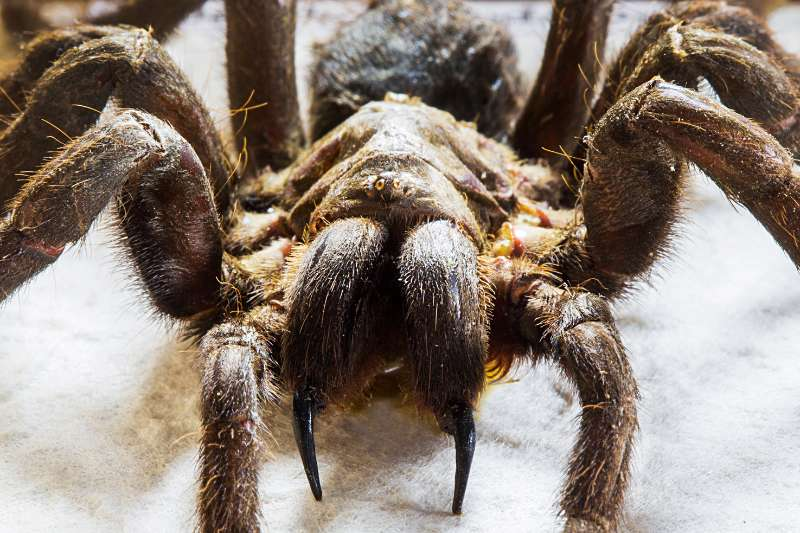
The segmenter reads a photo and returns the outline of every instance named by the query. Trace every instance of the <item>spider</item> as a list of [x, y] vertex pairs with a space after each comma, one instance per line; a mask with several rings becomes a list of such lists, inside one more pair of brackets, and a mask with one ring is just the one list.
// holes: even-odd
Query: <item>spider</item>
[[[486, 383], [517, 365], [552, 361], [576, 387], [582, 408], [578, 440], [571, 456], [561, 502], [566, 531], [611, 531], [619, 522], [636, 428], [637, 387], [608, 304], [641, 281], [669, 243], [690, 164], [700, 167], [735, 202], [747, 207], [797, 264], [800, 202], [798, 95], [800, 63], [776, 44], [760, 19], [746, 9], [715, 1], [680, 2], [648, 19], [605, 72], [600, 64], [613, 0], [556, 0], [543, 65], [529, 96], [522, 98], [513, 45], [503, 29], [472, 16], [458, 1], [380, 0], [318, 50], [313, 72], [309, 143], [301, 125], [294, 76], [294, 1], [227, 0], [226, 11], [229, 98], [242, 107], [233, 124], [239, 157], [230, 161], [202, 103], [150, 32], [123, 25], [83, 25], [42, 33], [26, 45], [20, 66], [2, 79], [2, 113], [12, 117], [0, 138], [3, 174], [0, 180], [0, 294], [3, 300], [82, 237], [109, 202], [117, 214], [120, 237], [155, 309], [183, 324], [198, 340], [203, 366], [198, 514], [201, 531], [255, 531], [261, 522], [257, 478], [269, 423], [260, 409], [284, 393], [291, 395], [296, 444], [314, 497], [323, 497], [314, 444], [314, 420], [328, 405], [345, 405], [388, 371], [455, 442], [455, 487], [451, 511], [461, 513], [476, 441], [473, 410]], [[160, 35], [199, 4], [188, 0], [154, 27]], [[719, 102], [696, 91], [701, 78], [714, 86]], [[72, 140], [63, 146], [50, 136], [54, 125]]]

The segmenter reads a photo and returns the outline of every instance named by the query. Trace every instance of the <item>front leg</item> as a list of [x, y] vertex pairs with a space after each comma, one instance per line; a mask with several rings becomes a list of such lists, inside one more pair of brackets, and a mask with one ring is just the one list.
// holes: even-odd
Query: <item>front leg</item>
[[567, 519], [565, 531], [569, 533], [614, 531], [617, 526], [629, 477], [629, 466], [634, 437], [638, 427], [636, 414], [637, 386], [607, 302], [600, 296], [552, 286], [534, 273], [511, 271], [505, 282], [497, 283], [497, 315], [516, 323], [516, 332], [539, 359], [552, 359], [577, 389], [582, 410], [578, 438], [572, 453], [562, 494], [561, 507]]
[[699, 79], [705, 79], [710, 83], [724, 105], [755, 121], [797, 155], [800, 151], [800, 59], [784, 50], [773, 38], [763, 21], [744, 8], [730, 6], [725, 2], [707, 1], [681, 2], [669, 10], [653, 16], [632, 38], [610, 70], [608, 79], [593, 109], [593, 117], [599, 121], [614, 104], [635, 88], [657, 76], [689, 88], [697, 89]]
[[202, 429], [198, 499], [199, 531], [203, 533], [254, 533], [260, 530], [261, 515], [258, 493], [258, 471], [263, 458], [264, 438], [267, 431], [259, 412], [265, 403], [277, 400], [276, 372], [278, 367], [271, 358], [271, 349], [275, 341], [275, 335], [282, 327], [283, 317], [267, 305], [226, 321], [212, 329], [205, 335], [199, 347], [204, 365], [202, 388]]
[[657, 78], [632, 91], [610, 109], [599, 123], [591, 139], [581, 194], [585, 231], [579, 229], [568, 245], [574, 247], [567, 255], [581, 258], [579, 268], [563, 268], [572, 284], [586, 283], [607, 294], [619, 293], [632, 280], [646, 273], [665, 248], [680, 210], [678, 202], [683, 193], [688, 160], [700, 167], [731, 200], [745, 206], [771, 234], [796, 264], [800, 265], [800, 172], [790, 152], [759, 125], [695, 91], [671, 84]]
[[169, 316], [183, 318], [211, 311], [217, 306], [222, 256], [221, 233], [211, 187], [198, 157], [190, 145], [166, 123], [144, 112], [126, 111], [95, 127], [63, 148], [33, 175], [11, 203], [9, 216], [0, 223], [0, 303], [27, 280], [54, 262], [68, 244], [79, 241], [105, 206], [117, 195], [119, 222], [124, 232], [124, 238], [145, 288], [158, 309]]
[[[21, 111], [0, 135], [0, 205], [18, 191], [20, 174], [37, 169], [49, 153], [60, 148], [65, 140], [72, 140], [82, 135], [97, 122], [109, 99], [113, 98], [117, 107], [142, 110], [168, 123], [191, 144], [213, 186], [221, 212], [227, 208], [231, 177], [221, 141], [205, 108], [188, 81], [156, 41], [144, 30], [81, 27], [78, 35], [67, 40], [59, 34], [41, 38], [25, 57], [20, 69], [26, 75], [19, 79], [21, 91], [26, 95], [25, 102], [16, 102]], [[46, 52], [50, 45], [75, 46], [60, 55]], [[47, 61], [49, 57], [58, 57], [50, 66]], [[44, 68], [40, 78], [32, 80]]]
[[[724, 105], [756, 122], [798, 157], [800, 148], [800, 59], [782, 48], [773, 38], [763, 20], [753, 15], [748, 9], [717, 0], [678, 1], [675, 6], [654, 15], [632, 36], [615, 61], [609, 66], [607, 78], [592, 110], [592, 118], [598, 121], [629, 92], [656, 76], [696, 90], [699, 80], [704, 79], [710, 83]], [[585, 159], [590, 148], [586, 142], [599, 128], [599, 124], [591, 122], [584, 131], [583, 140], [574, 153], [576, 160]]]

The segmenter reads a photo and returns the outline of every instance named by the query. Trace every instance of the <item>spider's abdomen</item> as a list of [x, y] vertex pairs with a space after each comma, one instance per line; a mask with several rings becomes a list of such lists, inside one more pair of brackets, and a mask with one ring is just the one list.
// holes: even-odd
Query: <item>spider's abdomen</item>
[[475, 17], [458, 2], [435, 0], [423, 2], [404, 0], [383, 0], [351, 24], [346, 25], [330, 42], [318, 48], [316, 63], [312, 71], [311, 131], [313, 140], [320, 138], [369, 102], [383, 99], [387, 92], [402, 93], [417, 97], [427, 104], [449, 112], [459, 120], [476, 121], [479, 130], [490, 137], [502, 137], [519, 107], [520, 79], [516, 66], [516, 54], [512, 40], [503, 30], [494, 24]]

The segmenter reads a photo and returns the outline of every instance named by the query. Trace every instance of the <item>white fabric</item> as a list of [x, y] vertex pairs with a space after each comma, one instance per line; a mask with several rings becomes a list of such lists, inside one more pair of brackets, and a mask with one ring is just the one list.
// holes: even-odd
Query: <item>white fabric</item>
[[[800, 508], [800, 329], [800, 278], [791, 263], [747, 212], [736, 212], [706, 178], [698, 178], [688, 205], [689, 219], [670, 262], [657, 268], [653, 283], [616, 307], [620, 328], [641, 388], [641, 429], [625, 511], [625, 532], [796, 531]], [[0, 309], [0, 531], [160, 532], [189, 531], [193, 527], [198, 385], [196, 354], [153, 320], [110, 250], [108, 231], [92, 231], [85, 246], [70, 251]], [[577, 401], [551, 367], [520, 373], [518, 381], [491, 387], [482, 402], [478, 423], [479, 440], [462, 517], [449, 515], [454, 463], [452, 443], [408, 410], [386, 400], [356, 413], [331, 413], [319, 421], [317, 445], [325, 500], [314, 502], [295, 450], [286, 410], [275, 412], [273, 458], [264, 466], [261, 487], [264, 514], [272, 531], [554, 531], [558, 529], [557, 504], [559, 484], [576, 429]], [[185, 25], [168, 47], [224, 125], [225, 107], [220, 7], [212, 3]], [[525, 67], [537, 65], [547, 26], [547, 4], [493, 3], [477, 5], [481, 12], [502, 20], [519, 38]], [[309, 39], [329, 34], [334, 23], [360, 10], [352, 3], [301, 3], [300, 62], [307, 66]], [[782, 10], [771, 19], [783, 42], [799, 52], [800, 8]], [[614, 32], [616, 46], [652, 5], [620, 5]]]

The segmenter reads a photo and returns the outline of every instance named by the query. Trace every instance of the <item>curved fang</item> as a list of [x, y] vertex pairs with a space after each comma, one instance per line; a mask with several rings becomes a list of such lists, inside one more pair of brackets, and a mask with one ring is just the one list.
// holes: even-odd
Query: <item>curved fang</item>
[[317, 501], [322, 500], [322, 492], [316, 456], [314, 436], [314, 418], [317, 408], [317, 401], [312, 392], [307, 389], [303, 391], [299, 391], [294, 394], [293, 403], [293, 425], [295, 438], [312, 493]]
[[476, 433], [472, 409], [466, 405], [460, 404], [452, 407], [453, 427], [453, 434], [455, 439], [456, 461], [455, 486], [452, 507], [453, 514], [461, 514], [462, 505], [467, 485], [476, 442]]

